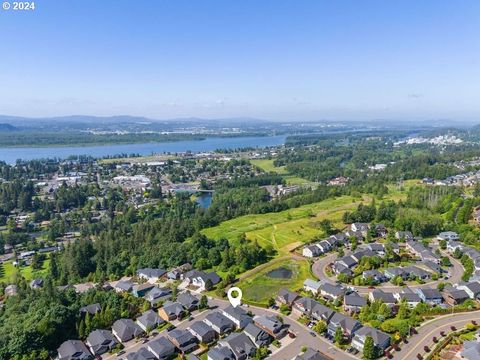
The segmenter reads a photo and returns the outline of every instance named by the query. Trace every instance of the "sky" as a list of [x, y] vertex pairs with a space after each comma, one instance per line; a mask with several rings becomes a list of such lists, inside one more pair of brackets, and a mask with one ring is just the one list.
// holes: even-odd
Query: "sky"
[[129, 0], [37, 0], [33, 11], [0, 10], [0, 114], [37, 117], [79, 114], [104, 116], [125, 114], [162, 119], [185, 117], [221, 118], [234, 117], [251, 117], [275, 120], [351, 120], [384, 119], [388, 120], [447, 119], [458, 121], [480, 121], [480, 0], [406, 0], [399, 1], [343, 0]]

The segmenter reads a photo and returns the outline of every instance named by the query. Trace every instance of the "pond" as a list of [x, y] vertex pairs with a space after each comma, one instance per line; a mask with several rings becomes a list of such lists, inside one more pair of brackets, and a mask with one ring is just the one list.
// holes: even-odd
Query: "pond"
[[292, 278], [292, 274], [293, 276], [292, 270], [289, 269], [284, 267], [280, 267], [280, 268], [275, 269], [268, 272], [266, 275], [268, 277], [276, 279], [288, 279]]

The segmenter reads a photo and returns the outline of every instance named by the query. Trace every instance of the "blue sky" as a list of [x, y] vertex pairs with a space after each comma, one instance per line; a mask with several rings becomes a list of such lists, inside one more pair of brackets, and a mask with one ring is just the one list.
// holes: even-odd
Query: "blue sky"
[[192, 116], [209, 118], [240, 117], [298, 120], [345, 119], [431, 119], [480, 120], [480, 1], [404, 0], [400, 1], [338, 0], [287, 1], [281, 0], [149, 0], [38, 0], [34, 12], [0, 11], [0, 114], [31, 116], [50, 116], [76, 114], [103, 115], [128, 114], [163, 119]]

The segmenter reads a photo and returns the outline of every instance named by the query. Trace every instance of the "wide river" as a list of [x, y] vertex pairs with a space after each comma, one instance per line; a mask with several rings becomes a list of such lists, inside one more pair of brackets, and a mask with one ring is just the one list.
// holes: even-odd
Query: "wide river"
[[97, 158], [122, 154], [134, 154], [147, 155], [163, 153], [173, 153], [190, 151], [194, 153], [212, 151], [218, 149], [232, 149], [250, 147], [255, 148], [259, 148], [280, 145], [284, 143], [287, 135], [279, 135], [277, 136], [255, 137], [235, 137], [231, 138], [211, 137], [201, 140], [195, 140], [155, 143], [145, 143], [113, 145], [91, 146], [59, 147], [32, 147], [0, 148], [0, 160], [10, 164], [15, 163], [17, 159], [30, 160], [44, 158], [59, 158], [63, 159], [73, 155], [88, 155]]

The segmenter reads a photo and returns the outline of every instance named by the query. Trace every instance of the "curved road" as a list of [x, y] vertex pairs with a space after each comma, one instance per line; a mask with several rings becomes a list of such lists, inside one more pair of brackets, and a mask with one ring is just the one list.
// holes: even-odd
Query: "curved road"
[[[442, 252], [443, 255], [448, 256], [453, 266], [450, 269], [450, 273], [451, 277], [447, 280], [442, 280], [432, 281], [425, 284], [412, 284], [408, 286], [411, 288], [428, 288], [435, 287], [441, 282], [447, 281], [453, 284], [461, 282], [461, 280], [464, 270], [460, 262], [445, 252]], [[315, 261], [312, 266], [312, 272], [318, 279], [323, 280], [327, 279], [332, 282], [337, 281], [336, 276], [327, 276], [325, 269], [330, 263], [334, 262], [337, 257], [337, 253], [332, 253]], [[376, 286], [390, 292], [394, 292], [401, 291], [404, 287], [392, 285], [384, 285]], [[368, 286], [354, 286], [357, 291], [361, 294], [366, 294], [372, 291]]]
[[433, 340], [433, 336], [436, 336], [440, 341], [442, 337], [439, 332], [443, 331], [448, 334], [451, 330], [450, 328], [453, 324], [457, 329], [461, 329], [473, 320], [480, 321], [480, 310], [477, 311], [444, 315], [428, 321], [424, 323], [417, 329], [418, 333], [410, 337], [408, 344], [401, 344], [401, 351], [392, 354], [394, 359], [401, 360], [408, 360], [415, 359], [418, 354], [425, 355], [424, 346], [432, 348]]

